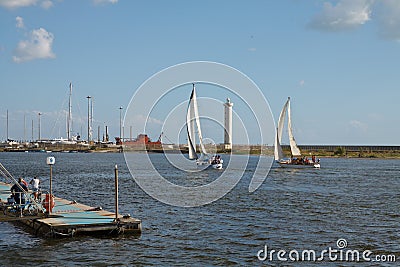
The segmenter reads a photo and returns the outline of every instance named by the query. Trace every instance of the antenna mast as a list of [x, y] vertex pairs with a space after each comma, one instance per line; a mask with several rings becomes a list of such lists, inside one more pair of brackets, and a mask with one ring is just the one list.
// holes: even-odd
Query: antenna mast
[[69, 88], [70, 86], [69, 97], [69, 106], [68, 110], [67, 127], [67, 139], [69, 140], [73, 139], [71, 137], [71, 128], [72, 112], [72, 103], [71, 99], [72, 95], [72, 83], [70, 82]]

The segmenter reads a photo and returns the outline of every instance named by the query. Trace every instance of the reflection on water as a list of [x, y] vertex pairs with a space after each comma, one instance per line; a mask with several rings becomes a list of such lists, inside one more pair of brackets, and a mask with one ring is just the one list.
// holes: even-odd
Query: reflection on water
[[[93, 206], [100, 206], [108, 210], [113, 211], [114, 165], [118, 163], [120, 178], [120, 211], [141, 219], [143, 223], [143, 232], [139, 240], [132, 237], [105, 238], [82, 237], [58, 240], [45, 240], [31, 235], [23, 229], [8, 223], [0, 223], [0, 266], [32, 265], [57, 266], [94, 265], [99, 266], [122, 265], [172, 265], [178, 263], [185, 265], [260, 265], [256, 253], [266, 245], [273, 249], [297, 250], [307, 249], [322, 250], [330, 246], [336, 249], [336, 239], [345, 238], [350, 249], [370, 250], [375, 253], [400, 255], [399, 234], [400, 222], [400, 160], [338, 159], [323, 159], [323, 168], [319, 170], [307, 169], [295, 171], [273, 166], [267, 178], [259, 189], [253, 193], [248, 192], [251, 175], [255, 168], [256, 158], [251, 158], [242, 178], [233, 190], [215, 203], [196, 208], [181, 208], [165, 205], [151, 198], [138, 187], [128, 171], [122, 154], [101, 154], [57, 153], [54, 169], [53, 191], [58, 196]], [[34, 153], [0, 153], [0, 161], [15, 176], [31, 177], [35, 175], [40, 176], [44, 187], [48, 187], [48, 166], [44, 163], [48, 154]], [[168, 174], [171, 181], [191, 186], [207, 183], [219, 177], [218, 171], [210, 170], [203, 172], [185, 174], [165, 164], [163, 155], [153, 154], [151, 160], [158, 163], [158, 168]], [[134, 175], [146, 175], [149, 171], [139, 168]], [[271, 264], [279, 266], [279, 261]]]

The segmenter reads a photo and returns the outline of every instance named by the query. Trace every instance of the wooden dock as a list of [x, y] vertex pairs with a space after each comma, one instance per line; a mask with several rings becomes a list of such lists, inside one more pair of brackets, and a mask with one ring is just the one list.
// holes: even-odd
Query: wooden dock
[[0, 182], [0, 221], [8, 221], [28, 226], [31, 231], [36, 235], [46, 237], [71, 237], [79, 235], [94, 235], [113, 236], [123, 234], [129, 234], [140, 235], [141, 231], [141, 220], [118, 214], [117, 220], [115, 213], [103, 210], [98, 207], [92, 207], [72, 201], [56, 197], [54, 197], [55, 205], [51, 214], [41, 214], [33, 216], [21, 216], [12, 217], [5, 215], [3, 211], [7, 204], [7, 199], [10, 195], [10, 191], [11, 185], [6, 183]]

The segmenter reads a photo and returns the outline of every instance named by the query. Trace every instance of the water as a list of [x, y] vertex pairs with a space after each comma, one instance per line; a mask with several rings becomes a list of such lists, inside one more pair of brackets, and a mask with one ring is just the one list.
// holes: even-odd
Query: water
[[[57, 196], [94, 206], [100, 206], [109, 211], [114, 210], [113, 195], [114, 182], [113, 169], [115, 164], [119, 165], [120, 193], [120, 213], [128, 213], [142, 220], [143, 232], [139, 238], [128, 236], [113, 238], [79, 237], [59, 240], [47, 240], [31, 235], [21, 228], [9, 223], [0, 223], [0, 266], [19, 266], [26, 265], [51, 266], [123, 266], [136, 265], [141, 266], [164, 265], [227, 266], [232, 265], [251, 266], [263, 264], [257, 257], [257, 252], [267, 245], [268, 249], [283, 250], [314, 250], [319, 252], [330, 247], [337, 249], [336, 241], [341, 238], [346, 239], [349, 250], [371, 250], [374, 254], [395, 255], [400, 262], [400, 160], [356, 159], [322, 159], [322, 169], [289, 170], [280, 168], [273, 168], [260, 188], [252, 194], [247, 191], [256, 158], [251, 158], [244, 176], [232, 191], [216, 202], [197, 208], [181, 208], [165, 205], [153, 199], [141, 190], [131, 177], [124, 160], [123, 154], [103, 154], [57, 153], [54, 169], [53, 190]], [[40, 176], [44, 188], [48, 187], [48, 168], [44, 160], [50, 154], [34, 153], [0, 153], [0, 161], [16, 177]], [[184, 183], [183, 174], [166, 164], [163, 155], [153, 154], [152, 159], [178, 183]], [[214, 169], [190, 177], [196, 185], [216, 179], [220, 173]], [[356, 263], [332, 262], [325, 260], [323, 265], [341, 265], [352, 266]], [[283, 265], [276, 259], [272, 262], [263, 262], [275, 266]], [[300, 263], [284, 262], [284, 266], [296, 266]], [[145, 175], [147, 170], [138, 170], [137, 175]], [[317, 263], [301, 262], [305, 267]], [[396, 263], [385, 263], [395, 267]]]

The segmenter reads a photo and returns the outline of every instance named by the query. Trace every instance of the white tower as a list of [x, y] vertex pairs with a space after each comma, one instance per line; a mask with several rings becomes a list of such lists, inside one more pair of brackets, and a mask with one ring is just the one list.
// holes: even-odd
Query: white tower
[[226, 103], [224, 103], [225, 110], [225, 114], [224, 133], [224, 141], [225, 149], [231, 150], [232, 148], [232, 110], [233, 102], [232, 104], [230, 100], [228, 97]]

